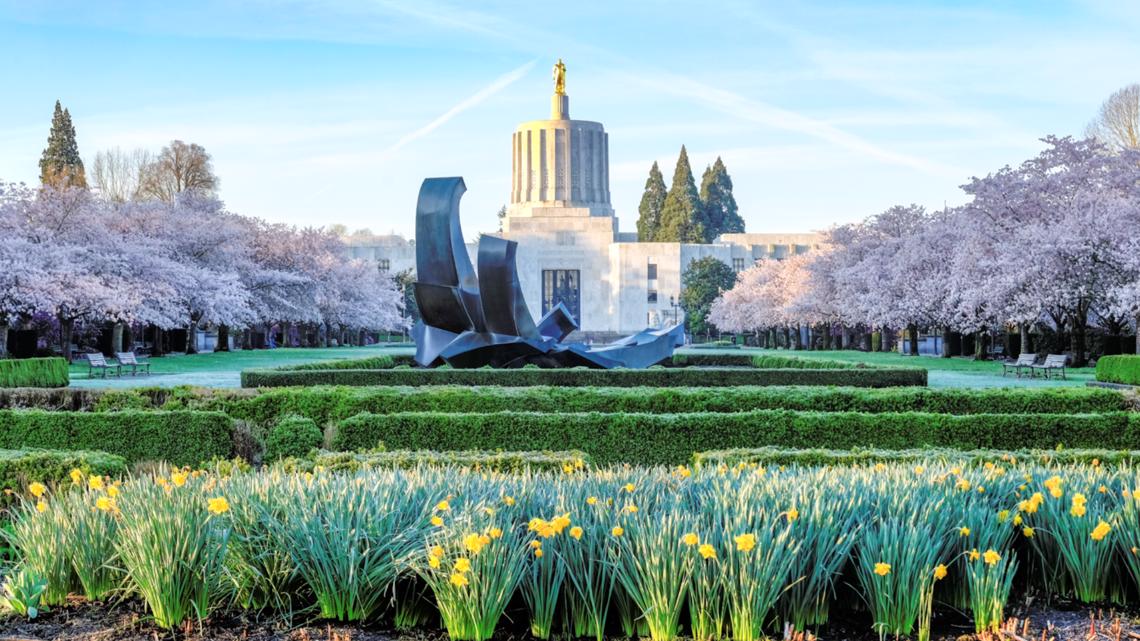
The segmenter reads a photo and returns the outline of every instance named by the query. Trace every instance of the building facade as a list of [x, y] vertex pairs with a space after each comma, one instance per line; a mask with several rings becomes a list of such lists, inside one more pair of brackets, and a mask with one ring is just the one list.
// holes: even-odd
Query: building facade
[[[678, 304], [682, 275], [691, 261], [711, 256], [740, 272], [759, 260], [776, 259], [809, 251], [821, 241], [816, 233], [726, 233], [709, 244], [638, 242], [635, 234], [621, 232], [609, 198], [609, 138], [600, 122], [570, 119], [569, 96], [556, 92], [552, 98], [551, 119], [525, 122], [511, 136], [512, 153], [510, 205], [498, 236], [518, 242], [517, 261], [519, 279], [529, 310], [537, 318], [562, 301], [575, 316], [584, 335], [600, 340], [650, 327], [660, 327], [684, 319]], [[380, 269], [394, 273], [415, 268], [415, 243], [398, 236], [351, 237], [347, 239], [351, 257], [375, 260]], [[473, 264], [478, 253], [476, 244], [467, 245]]]

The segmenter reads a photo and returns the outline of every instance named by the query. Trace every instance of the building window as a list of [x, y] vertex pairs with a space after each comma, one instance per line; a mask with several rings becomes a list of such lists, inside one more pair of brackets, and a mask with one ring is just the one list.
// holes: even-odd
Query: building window
[[651, 289], [648, 290], [647, 301], [649, 303], [657, 303], [658, 299], [658, 294], [656, 290]]
[[744, 270], [745, 260], [742, 258], [733, 258], [733, 269], [738, 272]]
[[385, 258], [381, 258], [383, 259], [379, 259], [379, 270], [382, 272], [388, 272], [390, 269], [390, 260]]
[[657, 273], [657, 264], [653, 263], [648, 263], [647, 270], [647, 280], [656, 280], [658, 276]]
[[542, 270], [542, 314], [544, 315], [560, 303], [564, 304], [577, 323], [581, 325], [580, 308], [580, 270]]

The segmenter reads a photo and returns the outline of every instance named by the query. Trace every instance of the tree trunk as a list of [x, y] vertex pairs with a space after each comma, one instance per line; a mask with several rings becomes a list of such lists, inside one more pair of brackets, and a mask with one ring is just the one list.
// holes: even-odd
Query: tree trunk
[[942, 341], [940, 355], [943, 358], [951, 358], [952, 331], [948, 328], [943, 328], [942, 335]]
[[318, 341], [319, 347], [324, 348], [328, 348], [328, 328], [326, 323], [323, 322], [318, 325], [317, 331], [318, 333]]
[[186, 348], [186, 354], [196, 354], [198, 353], [196, 336], [200, 320], [192, 316], [187, 329]]
[[908, 326], [910, 345], [910, 356], [919, 356], [918, 337], [918, 329], [916, 324], [912, 323]]
[[985, 334], [982, 332], [976, 332], [974, 340], [974, 356], [975, 360], [984, 360], [985, 356]]
[[124, 323], [115, 323], [112, 328], [111, 349], [112, 353], [127, 351], [124, 348]]
[[7, 323], [0, 323], [0, 358], [5, 358], [7, 355], [7, 340], [9, 327]]
[[1084, 367], [1087, 363], [1087, 358], [1085, 345], [1086, 331], [1085, 323], [1075, 321], [1071, 338], [1072, 367]]
[[229, 329], [228, 325], [223, 324], [218, 326], [218, 336], [217, 341], [214, 352], [229, 352]]
[[61, 350], [64, 358], [70, 363], [72, 362], [72, 355], [71, 346], [74, 330], [74, 320], [59, 318], [60, 328], [60, 332]]
[[802, 350], [802, 334], [800, 326], [797, 325], [794, 329], [793, 334], [793, 345], [792, 349], [796, 351]]
[[1135, 353], [1140, 355], [1140, 312], [1135, 317], [1136, 326]]
[[1022, 323], [1018, 325], [1020, 341], [1020, 345], [1019, 354], [1031, 353], [1030, 336], [1030, 325], [1027, 323]]
[[831, 327], [830, 323], [825, 323], [823, 327], [823, 350], [832, 350], [832, 342]]

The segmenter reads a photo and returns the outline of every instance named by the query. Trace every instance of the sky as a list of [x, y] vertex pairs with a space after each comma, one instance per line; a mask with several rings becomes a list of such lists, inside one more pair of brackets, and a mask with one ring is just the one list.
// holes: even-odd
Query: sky
[[89, 164], [97, 151], [111, 148], [156, 150], [175, 139], [201, 144], [211, 153], [225, 204], [235, 212], [302, 226], [342, 225], [413, 236], [416, 194], [424, 177], [462, 175], [468, 187], [461, 213], [466, 236], [497, 229], [495, 212], [510, 199], [510, 136], [519, 122], [549, 117], [552, 63], [565, 60], [572, 117], [603, 122], [610, 136], [611, 196], [622, 230], [632, 232], [649, 167], [656, 160], [669, 182], [681, 144], [687, 146], [696, 177], [720, 155], [734, 180], [737, 201], [749, 232], [807, 232], [862, 219], [896, 204], [918, 203], [932, 209], [964, 202], [960, 184], [1036, 154], [1046, 134], [1081, 136], [1106, 96], [1140, 78], [1140, 3], [1116, 0], [891, 2], [604, 1], [536, 2], [401, 0], [53, 0], [0, 0], [0, 181], [34, 183], [56, 99], [72, 113], [81, 154]]

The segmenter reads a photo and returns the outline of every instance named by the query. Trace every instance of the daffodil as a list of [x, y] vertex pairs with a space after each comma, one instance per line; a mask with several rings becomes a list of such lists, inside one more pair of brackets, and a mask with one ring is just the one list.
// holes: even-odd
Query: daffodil
[[940, 580], [944, 578], [948, 575], [948, 568], [943, 564], [939, 564], [934, 570], [933, 577], [934, 575], [935, 580]]
[[98, 491], [103, 489], [105, 485], [102, 477], [95, 475], [90, 475], [88, 481], [88, 485], [90, 489]]
[[799, 512], [797, 508], [793, 506], [787, 510], [786, 515], [788, 522], [792, 522], [796, 520], [799, 516]]
[[682, 537], [682, 541], [685, 545], [692, 546], [699, 544], [699, 538], [697, 534], [693, 533], [687, 533]]
[[988, 565], [993, 565], [997, 563], [1001, 558], [999, 553], [992, 549], [988, 549], [983, 555], [984, 562]]
[[227, 499], [223, 497], [216, 497], [208, 499], [208, 510], [211, 514], [220, 515], [229, 511], [230, 507]]
[[891, 565], [887, 563], [883, 562], [877, 562], [874, 567], [874, 573], [880, 576], [885, 576], [889, 574], [891, 570]]
[[756, 544], [755, 536], [750, 533], [746, 533], [733, 537], [736, 545], [736, 549], [743, 552], [748, 552], [754, 549]]
[[42, 513], [46, 511], [48, 507], [46, 501], [41, 500], [36, 503], [35, 507], [38, 512]]
[[576, 540], [580, 540], [583, 535], [583, 529], [577, 526], [573, 526], [569, 531], [569, 535]]
[[703, 558], [707, 560], [716, 558], [716, 550], [711, 544], [705, 543], [698, 548], [698, 552], [701, 556]]
[[28, 489], [31, 495], [37, 499], [42, 497], [46, 491], [46, 486], [42, 483], [38, 482], [34, 482], [29, 485]]
[[964, 526], [959, 528], [959, 535], [964, 537], [970, 535], [970, 528]]
[[1103, 520], [1101, 520], [1090, 534], [1091, 538], [1096, 541], [1099, 541], [1105, 538], [1111, 530], [1111, 526]]
[[451, 508], [447, 500], [442, 500], [435, 505], [435, 510], [440, 512], [447, 511]]
[[616, 526], [612, 528], [611, 533], [614, 537], [621, 537], [624, 533], [624, 529], [620, 526]]
[[450, 577], [450, 583], [457, 587], [463, 587], [468, 586], [469, 582], [466, 576], [462, 574], [458, 573], [453, 573]]
[[454, 568], [456, 572], [464, 573], [470, 571], [471, 567], [471, 563], [469, 559], [465, 557], [461, 557], [456, 560], [454, 564]]

